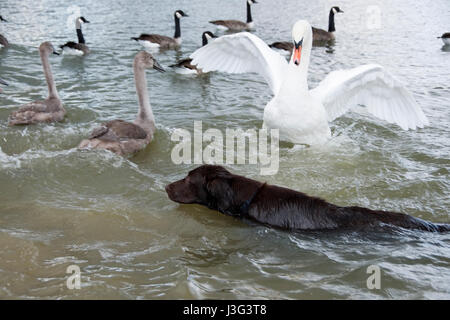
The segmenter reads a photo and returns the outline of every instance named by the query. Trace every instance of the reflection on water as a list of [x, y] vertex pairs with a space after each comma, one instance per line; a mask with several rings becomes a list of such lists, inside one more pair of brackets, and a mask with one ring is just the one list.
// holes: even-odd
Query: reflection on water
[[[152, 298], [156, 299], [179, 298], [269, 298], [276, 299], [351, 298], [450, 298], [450, 235], [407, 231], [363, 233], [325, 232], [289, 233], [234, 219], [199, 206], [178, 205], [169, 200], [164, 190], [165, 185], [184, 176], [194, 165], [174, 165], [170, 158], [171, 134], [175, 128], [193, 129], [193, 120], [202, 120], [205, 128], [261, 128], [264, 107], [271, 97], [267, 86], [261, 78], [252, 74], [230, 75], [215, 73], [194, 77], [182, 77], [166, 67], [187, 56], [201, 45], [200, 34], [207, 30], [223, 34], [207, 21], [242, 16], [243, 8], [218, 1], [177, 1], [177, 7], [165, 1], [78, 1], [82, 13], [91, 23], [82, 29], [92, 53], [85, 57], [52, 57], [51, 63], [58, 89], [68, 113], [63, 123], [9, 128], [6, 119], [15, 106], [46, 96], [46, 89], [37, 48], [40, 42], [50, 39], [56, 47], [75, 37], [73, 28], [65, 28], [70, 1], [27, 1], [10, 0], [2, 4], [2, 15], [11, 22], [0, 25], [0, 31], [12, 43], [9, 49], [0, 49], [0, 77], [10, 84], [0, 96], [0, 292], [1, 298]], [[447, 0], [425, 3], [402, 0], [394, 3], [378, 0], [372, 3], [383, 9], [380, 29], [367, 29], [365, 21], [367, 2], [343, 0], [338, 5], [346, 12], [338, 17], [335, 43], [313, 48], [309, 79], [311, 89], [332, 70], [368, 63], [380, 63], [408, 86], [431, 121], [430, 127], [415, 131], [405, 131], [364, 114], [350, 113], [332, 122], [333, 139], [323, 146], [309, 147], [281, 143], [279, 174], [262, 178], [256, 165], [230, 166], [230, 170], [238, 174], [299, 190], [340, 205], [357, 205], [404, 212], [435, 222], [448, 222], [450, 161], [449, 56], [435, 36], [450, 19]], [[147, 72], [150, 99], [157, 123], [155, 139], [147, 149], [130, 159], [123, 159], [106, 152], [77, 151], [76, 146], [98, 123], [116, 118], [132, 120], [138, 110], [132, 70], [133, 56], [142, 48], [129, 37], [145, 32], [171, 35], [173, 31], [173, 10], [181, 8], [191, 15], [182, 21], [183, 44], [180, 50], [159, 52], [155, 56], [168, 73]], [[256, 25], [254, 33], [269, 43], [289, 38], [291, 25], [299, 18], [306, 18], [315, 26], [326, 26], [328, 9], [325, 1], [303, 5], [293, 0], [259, 2], [251, 11]], [[369, 290], [366, 286], [369, 265], [378, 265], [383, 273], [381, 290]], [[82, 290], [66, 289], [67, 266], [80, 265]]]

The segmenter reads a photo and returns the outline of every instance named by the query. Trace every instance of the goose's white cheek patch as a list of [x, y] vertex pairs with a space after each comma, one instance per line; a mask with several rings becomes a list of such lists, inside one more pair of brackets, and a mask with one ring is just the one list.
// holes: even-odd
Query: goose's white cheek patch
[[144, 47], [150, 49], [156, 49], [160, 47], [161, 46], [157, 43], [154, 43], [149, 41], [143, 40], [139, 40], [138, 42]]
[[65, 47], [63, 50], [63, 54], [66, 55], [80, 56], [84, 54], [83, 51], [78, 50], [71, 48]]

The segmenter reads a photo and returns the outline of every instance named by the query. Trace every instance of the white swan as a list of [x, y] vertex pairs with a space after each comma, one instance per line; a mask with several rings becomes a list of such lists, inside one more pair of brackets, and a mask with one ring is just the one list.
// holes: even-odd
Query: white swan
[[308, 21], [300, 20], [294, 25], [292, 32], [294, 51], [289, 63], [278, 53], [269, 48], [266, 43], [254, 35], [245, 32], [221, 37], [194, 52], [191, 56], [194, 65], [202, 68], [204, 72], [219, 71], [234, 73], [256, 72], [263, 76], [267, 82], [274, 96], [264, 109], [264, 125], [269, 128], [278, 128], [281, 140], [304, 144], [316, 144], [326, 142], [331, 136], [328, 122], [340, 116], [356, 105], [364, 105], [370, 113], [390, 123], [395, 123], [405, 130], [420, 128], [428, 124], [428, 120], [410, 93], [403, 85], [379, 65], [363, 65], [352, 69], [333, 71], [314, 89], [309, 90], [307, 80], [312, 42], [312, 30]]

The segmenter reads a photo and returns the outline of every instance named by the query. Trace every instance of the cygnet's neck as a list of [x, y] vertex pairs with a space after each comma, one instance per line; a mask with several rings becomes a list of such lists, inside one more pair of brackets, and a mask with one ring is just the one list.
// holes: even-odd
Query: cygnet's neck
[[138, 62], [135, 61], [133, 66], [134, 70], [134, 74], [136, 89], [137, 94], [139, 103], [139, 111], [135, 122], [139, 125], [148, 133], [154, 134], [155, 126], [155, 121], [149, 99], [145, 70], [144, 66], [138, 61]]
[[47, 84], [49, 93], [49, 98], [58, 98], [59, 100], [59, 97], [56, 86], [51, 69], [49, 62], [49, 53], [44, 50], [40, 50], [40, 53], [43, 69]]

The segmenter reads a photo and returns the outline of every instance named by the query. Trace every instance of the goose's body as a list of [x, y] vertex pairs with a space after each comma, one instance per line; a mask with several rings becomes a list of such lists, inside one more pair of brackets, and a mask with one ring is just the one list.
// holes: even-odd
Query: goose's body
[[[2, 79], [0, 79], [0, 84], [7, 86], [8, 86], [8, 83]], [[1, 88], [0, 89], [0, 93], [2, 93], [3, 92]]]
[[410, 93], [404, 88], [402, 84], [378, 65], [365, 65], [347, 70], [332, 71], [316, 88], [309, 90], [307, 80], [312, 40], [312, 29], [308, 22], [301, 20], [295, 24], [292, 32], [293, 36], [294, 51], [288, 64], [285, 58], [267, 46], [261, 39], [247, 32], [221, 37], [206, 46], [199, 49], [191, 55], [192, 62], [206, 72], [217, 70], [232, 73], [256, 72], [263, 76], [267, 82], [274, 96], [264, 109], [264, 125], [269, 128], [279, 129], [280, 139], [300, 144], [320, 144], [332, 137], [328, 123], [340, 116], [353, 107], [359, 105], [366, 106], [368, 112], [390, 123], [395, 123], [405, 130], [420, 128], [428, 124], [428, 120]]
[[175, 26], [175, 33], [173, 38], [167, 36], [155, 34], [142, 34], [138, 37], [132, 37], [131, 39], [136, 41], [140, 43], [144, 48], [149, 49], [177, 49], [182, 43], [181, 35], [180, 18], [189, 16], [181, 10], [177, 10], [174, 14]]
[[59, 97], [48, 60], [49, 54], [58, 54], [54, 49], [50, 42], [43, 42], [39, 48], [40, 54], [49, 92], [48, 98], [42, 101], [36, 101], [22, 106], [16, 111], [12, 112], [9, 118], [9, 125], [24, 125], [45, 122], [53, 122], [62, 121], [66, 112]]
[[200, 74], [202, 73], [201, 69], [199, 69], [194, 65], [192, 63], [192, 59], [188, 58], [187, 59], [183, 59], [179, 61], [175, 64], [168, 67], [175, 68], [175, 72], [179, 74], [189, 75], [194, 74]]
[[89, 53], [90, 51], [87, 45], [70, 41], [59, 47], [63, 50], [63, 54], [66, 55], [83, 56]]
[[9, 46], [9, 44], [8, 40], [4, 36], [0, 34], [0, 48], [7, 47]]
[[108, 150], [122, 156], [131, 155], [145, 148], [152, 141], [156, 127], [153, 113], [150, 105], [145, 74], [145, 68], [153, 68], [162, 72], [164, 71], [148, 52], [141, 51], [135, 56], [133, 67], [136, 87], [139, 103], [139, 111], [136, 118], [133, 122], [129, 122], [122, 120], [115, 120], [109, 121], [94, 129], [88, 139], [83, 140], [79, 145], [79, 148], [100, 149]]
[[442, 34], [443, 35], [437, 38], [441, 38], [445, 46], [446, 45], [450, 45], [450, 32], [446, 33]]
[[281, 41], [277, 42], [273, 42], [273, 43], [269, 45], [269, 47], [278, 51], [279, 51], [280, 54], [285, 55], [291, 55], [293, 50], [294, 46], [292, 42], [284, 41]]
[[[176, 73], [187, 75], [190, 74], [201, 74], [202, 70], [197, 68], [196, 66], [192, 64], [192, 59], [188, 58], [186, 59], [180, 60], [180, 61], [173, 65], [168, 66], [174, 68]], [[203, 46], [207, 45], [209, 40], [216, 37], [212, 32], [208, 31], [202, 33], [202, 45]]]
[[[335, 40], [335, 23], [334, 18], [336, 13], [344, 13], [339, 7], [331, 7], [329, 14], [329, 20], [328, 31], [321, 29], [312, 27], [313, 40], [313, 45], [319, 45], [325, 42]], [[287, 54], [291, 54], [294, 47], [293, 43], [290, 41], [279, 41], [273, 43], [269, 45], [269, 47], [283, 51]]]
[[78, 43], [71, 41], [70, 41], [65, 44], [59, 47], [63, 50], [63, 54], [67, 55], [71, 55], [82, 56], [88, 54], [90, 51], [88, 46], [86, 45], [84, 37], [82, 31], [81, 27], [82, 23], [90, 23], [83, 17], [78, 17], [76, 20], [76, 30], [78, 39]]
[[258, 2], [255, 1], [257, 0], [247, 0], [246, 7], [247, 5], [247, 20], [248, 21], [244, 22], [237, 20], [218, 20], [210, 21], [211, 24], [217, 25], [219, 29], [222, 29], [232, 31], [238, 31], [251, 30], [254, 26], [254, 24], [251, 13], [251, 5]]
[[[0, 48], [7, 47], [9, 46], [9, 43], [6, 37], [0, 34]], [[1, 15], [0, 17], [0, 22], [7, 22], [7, 20], [5, 20]]]
[[134, 40], [138, 41], [144, 48], [149, 49], [173, 49], [178, 48], [181, 44], [181, 38], [173, 38], [166, 36], [154, 34], [142, 34], [137, 38], [131, 38]]

